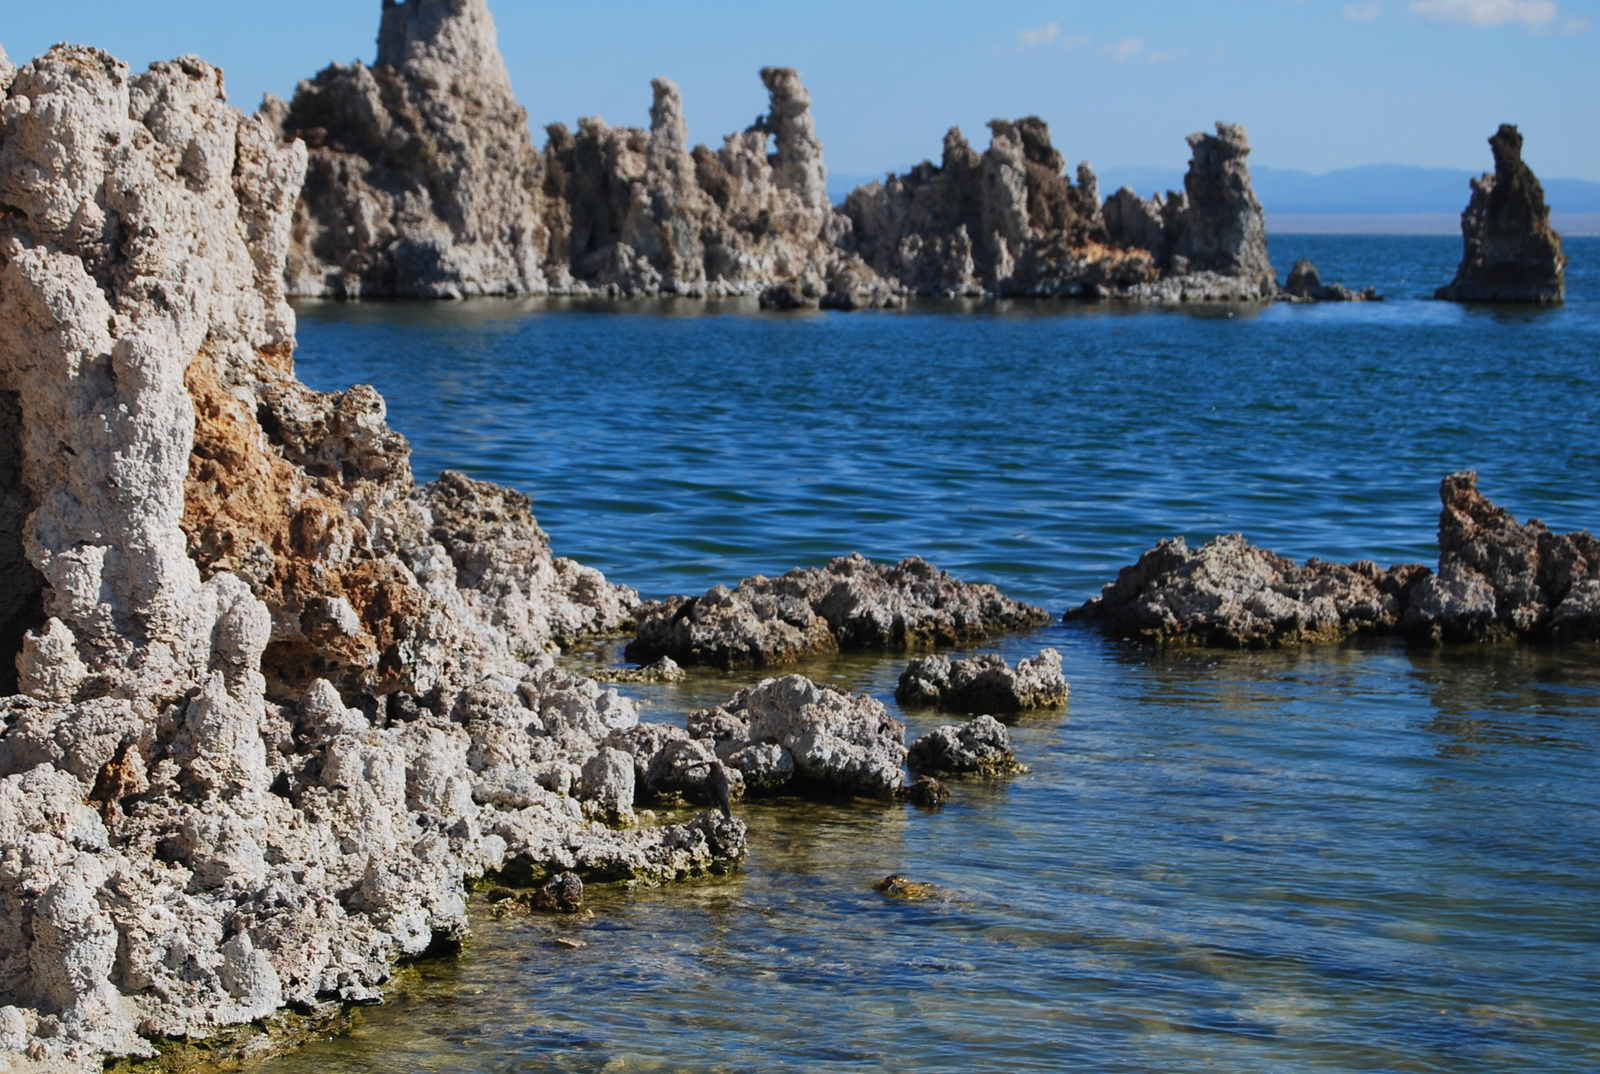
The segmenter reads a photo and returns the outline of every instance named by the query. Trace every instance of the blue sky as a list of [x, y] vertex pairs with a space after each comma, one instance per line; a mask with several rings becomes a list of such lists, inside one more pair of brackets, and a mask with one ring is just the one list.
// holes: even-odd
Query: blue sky
[[[764, 95], [755, 71], [764, 64], [796, 65], [805, 74], [832, 171], [863, 175], [937, 156], [945, 129], [958, 124], [979, 147], [988, 143], [984, 122], [996, 116], [1042, 115], [1069, 160], [1089, 159], [1099, 166], [1181, 166], [1188, 156], [1183, 137], [1222, 118], [1249, 126], [1258, 164], [1315, 171], [1379, 162], [1480, 169], [1490, 166], [1486, 138], [1501, 121], [1519, 122], [1527, 138], [1527, 158], [1540, 174], [1600, 180], [1600, 0], [1232, 0], [954, 3], [937, 0], [813, 0], [809, 3], [595, 0], [581, 4], [491, 0], [513, 82], [535, 125], [597, 113], [613, 123], [646, 124], [652, 76], [667, 74], [682, 85], [693, 139], [714, 145], [763, 111]], [[329, 61], [372, 58], [380, 0], [277, 0], [247, 4], [203, 0], [6, 0], [0, 42], [19, 61], [62, 39], [98, 45], [137, 65], [193, 51], [226, 68], [232, 101], [252, 108], [266, 89], [283, 95]]]

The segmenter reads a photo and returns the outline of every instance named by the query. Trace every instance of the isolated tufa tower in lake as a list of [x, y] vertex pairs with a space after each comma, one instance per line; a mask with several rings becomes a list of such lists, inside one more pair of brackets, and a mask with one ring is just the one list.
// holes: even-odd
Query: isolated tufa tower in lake
[[1504, 123], [1489, 140], [1495, 159], [1495, 171], [1472, 180], [1472, 197], [1462, 216], [1464, 256], [1453, 283], [1436, 291], [1436, 298], [1460, 302], [1555, 304], [1565, 301], [1564, 256], [1559, 235], [1550, 227], [1550, 214], [1539, 180], [1521, 158], [1523, 139], [1516, 126]]

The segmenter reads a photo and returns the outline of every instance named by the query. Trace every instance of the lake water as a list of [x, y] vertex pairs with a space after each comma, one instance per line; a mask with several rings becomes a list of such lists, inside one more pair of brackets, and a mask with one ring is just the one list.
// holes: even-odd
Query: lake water
[[[589, 889], [592, 921], [476, 918], [476, 939], [458, 959], [421, 966], [392, 1003], [363, 1012], [352, 1032], [269, 1063], [272, 1071], [986, 1070], [1561, 1071], [1600, 1069], [1600, 649], [1488, 648], [1435, 652], [1374, 643], [1277, 653], [1154, 652], [1061, 624], [994, 644], [1010, 660], [1056, 646], [1074, 687], [1070, 710], [1018, 723], [1013, 745], [1032, 773], [1006, 782], [961, 784], [941, 813], [874, 804], [745, 804], [752, 853], [737, 876], [663, 890]], [[371, 382], [389, 399], [391, 424], [411, 438], [419, 476], [452, 467], [528, 491], [557, 549], [657, 597], [856, 552], [887, 560], [913, 554], [1059, 611], [1083, 601], [1160, 537], [1239, 531], [1287, 555], [1434, 562], [1439, 478], [1472, 467], [1496, 502], [1562, 530], [1600, 526], [1600, 239], [1569, 239], [1569, 304], [1554, 311], [1470, 309], [1422, 300], [1454, 273], [1458, 238], [1277, 236], [1271, 246], [1278, 269], [1310, 255], [1328, 280], [1377, 285], [1392, 300], [1370, 305], [1145, 311], [1051, 303], [928, 304], [903, 313], [762, 314], [746, 303], [498, 301], [301, 306], [299, 374], [321, 390]], [[753, 677], [706, 672], [679, 686], [629, 688], [659, 721], [723, 699]], [[902, 661], [851, 657], [802, 670], [891, 702]], [[946, 897], [912, 904], [883, 899], [871, 885], [891, 872], [938, 883]], [[612, 647], [572, 656], [580, 666], [617, 657]], [[942, 721], [909, 712], [913, 735]]]

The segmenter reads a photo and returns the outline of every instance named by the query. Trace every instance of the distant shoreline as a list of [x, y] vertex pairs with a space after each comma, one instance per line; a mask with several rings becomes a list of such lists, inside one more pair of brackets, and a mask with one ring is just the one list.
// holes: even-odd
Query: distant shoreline
[[[1267, 231], [1274, 234], [1461, 235], [1460, 213], [1314, 213], [1274, 212], [1269, 208], [1266, 213]], [[1600, 213], [1572, 213], [1552, 212], [1552, 226], [1563, 236], [1600, 236]]]

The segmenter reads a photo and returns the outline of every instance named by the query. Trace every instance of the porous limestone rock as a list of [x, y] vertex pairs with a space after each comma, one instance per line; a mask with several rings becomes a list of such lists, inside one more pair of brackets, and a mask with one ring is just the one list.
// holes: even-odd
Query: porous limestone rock
[[1060, 653], [1047, 647], [1035, 658], [1019, 660], [1014, 668], [997, 653], [954, 659], [940, 654], [911, 660], [901, 675], [895, 694], [896, 701], [902, 705], [926, 705], [950, 711], [996, 714], [1011, 713], [1066, 705], [1071, 690], [1063, 674]]
[[718, 585], [699, 598], [674, 598], [640, 605], [635, 612], [637, 635], [627, 648], [627, 659], [641, 663], [667, 654], [680, 663], [728, 667], [781, 665], [838, 651], [902, 651], [968, 643], [1003, 632], [1032, 628], [1050, 620], [1047, 611], [1008, 599], [992, 585], [961, 582], [914, 555], [896, 565], [874, 564], [859, 554], [834, 559], [826, 568], [797, 568], [778, 578], [757, 576], [743, 580], [733, 590]]
[[1430, 572], [1419, 564], [1381, 570], [1370, 560], [1343, 565], [1312, 559], [1304, 565], [1255, 546], [1236, 533], [1221, 536], [1192, 552], [1182, 536], [1162, 541], [1082, 607], [1067, 616], [1096, 622], [1110, 636], [1174, 644], [1260, 647], [1339, 640], [1358, 634], [1394, 633], [1408, 605], [1410, 593]]
[[687, 672], [669, 657], [663, 656], [649, 664], [636, 668], [606, 668], [596, 672], [596, 677], [608, 682], [621, 683], [674, 683], [684, 681], [687, 677]]
[[548, 290], [543, 267], [549, 239], [540, 215], [539, 168], [524, 109], [516, 103], [486, 0], [384, 0], [375, 64], [333, 64], [298, 87], [290, 104], [269, 98], [262, 109], [286, 137], [303, 139], [311, 151], [304, 193], [296, 210], [287, 273], [291, 294], [340, 297], [387, 296], [446, 298], [488, 294], [537, 294]]
[[1003, 775], [1024, 773], [1028, 770], [1015, 759], [1006, 728], [991, 716], [981, 715], [964, 724], [943, 726], [917, 739], [909, 749], [907, 763], [912, 773], [937, 777], [968, 776], [994, 777]]
[[1299, 259], [1294, 264], [1280, 296], [1289, 302], [1353, 302], [1382, 300], [1374, 287], [1369, 286], [1361, 291], [1353, 291], [1341, 283], [1322, 284], [1319, 270], [1309, 259]]
[[744, 826], [717, 814], [668, 828], [607, 829], [584, 814], [623, 815], [626, 778], [601, 741], [637, 722], [625, 698], [553, 667], [546, 645], [615, 627], [632, 594], [552, 557], [523, 497], [454, 476], [415, 490], [406, 442], [386, 426], [382, 399], [368, 387], [323, 396], [293, 378], [294, 314], [284, 301], [283, 269], [306, 150], [226, 105], [220, 72], [191, 56], [137, 74], [99, 50], [61, 46], [17, 71], [0, 103], [0, 505], [0, 555], [11, 625], [0, 660], [17, 668], [16, 691], [0, 701], [0, 1029], [8, 1050], [95, 1070], [106, 1055], [149, 1055], [152, 1040], [204, 1037], [271, 1016], [280, 1006], [374, 1000], [395, 963], [465, 929], [464, 878], [497, 868], [664, 881], [728, 868], [744, 854]]
[[1494, 156], [1495, 170], [1471, 181], [1472, 195], [1462, 217], [1464, 256], [1452, 283], [1436, 291], [1436, 298], [1460, 302], [1555, 304], [1565, 301], [1565, 260], [1559, 235], [1550, 227], [1550, 215], [1540, 182], [1522, 158], [1523, 138], [1515, 125], [1501, 125], [1489, 141]]
[[846, 247], [850, 221], [829, 205], [822, 149], [799, 74], [791, 68], [766, 68], [760, 73], [770, 97], [769, 112], [746, 131], [728, 136], [719, 150], [690, 145], [679, 87], [667, 78], [654, 79], [650, 130], [609, 127], [597, 116], [581, 119], [575, 134], [562, 124], [550, 125], [542, 161], [545, 216], [551, 235], [550, 274], [555, 290], [573, 293], [703, 296], [760, 295], [764, 306], [825, 306], [850, 309], [900, 304], [897, 288], [880, 278]]
[[788, 675], [742, 691], [721, 706], [691, 714], [687, 733], [691, 741], [708, 749], [729, 768], [742, 773], [745, 786], [754, 791], [807, 790], [885, 798], [900, 789], [904, 782], [905, 729], [876, 699], [820, 685], [800, 675]]
[[1442, 508], [1439, 527], [1440, 571], [1417, 587], [1405, 616], [1405, 630], [1425, 641], [1452, 642], [1521, 638], [1563, 640], [1600, 640], [1600, 542], [1587, 531], [1564, 535], [1553, 534], [1537, 518], [1520, 525], [1509, 512], [1494, 505], [1478, 491], [1476, 472], [1464, 471], [1447, 476], [1441, 483]]
[[1168, 643], [1255, 647], [1338, 640], [1358, 634], [1402, 635], [1431, 644], [1504, 640], [1564, 641], [1600, 639], [1600, 542], [1586, 530], [1559, 536], [1535, 519], [1524, 525], [1478, 492], [1476, 472], [1462, 470], [1442, 480], [1438, 573], [1416, 564], [1381, 570], [1369, 560], [1344, 565], [1312, 559], [1303, 566], [1249, 544], [1240, 534], [1223, 535], [1193, 553], [1181, 537], [1162, 541], [1091, 600], [1066, 616], [1095, 622], [1110, 636]]

